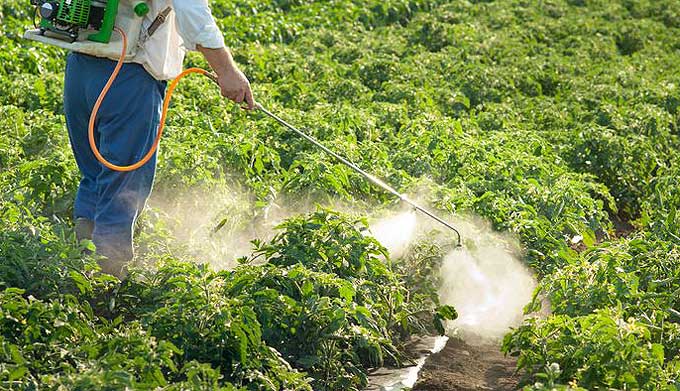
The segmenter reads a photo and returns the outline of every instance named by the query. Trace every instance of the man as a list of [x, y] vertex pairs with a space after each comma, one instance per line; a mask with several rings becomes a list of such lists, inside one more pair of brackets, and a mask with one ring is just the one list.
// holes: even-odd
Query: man
[[[166, 82], [180, 74], [186, 49], [201, 52], [217, 75], [222, 95], [237, 103], [244, 103], [252, 110], [255, 104], [248, 80], [235, 64], [212, 15], [206, 0], [149, 0], [150, 13], [145, 18], [136, 54], [132, 61], [124, 65], [100, 108], [95, 126], [95, 139], [103, 156], [113, 164], [126, 165], [137, 161], [151, 148], [159, 123]], [[97, 161], [88, 143], [88, 125], [90, 114], [98, 96], [117, 63], [112, 59], [100, 58], [78, 53], [69, 53], [65, 78], [64, 107], [69, 136], [76, 161], [82, 175], [74, 206], [75, 227], [78, 240], [92, 239], [96, 246], [98, 254], [105, 257], [99, 262], [103, 272], [122, 278], [126, 275], [126, 266], [133, 258], [133, 226], [151, 192], [156, 166], [156, 156], [139, 169], [131, 172], [119, 172], [108, 169]]]

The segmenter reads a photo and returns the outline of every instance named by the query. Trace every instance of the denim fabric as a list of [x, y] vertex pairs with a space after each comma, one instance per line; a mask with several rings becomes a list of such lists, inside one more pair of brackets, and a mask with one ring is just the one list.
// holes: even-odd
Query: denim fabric
[[[156, 156], [138, 170], [131, 172], [119, 172], [108, 169], [96, 160], [88, 142], [88, 126], [90, 114], [99, 95], [116, 65], [114, 61], [71, 52], [67, 60], [64, 91], [64, 108], [71, 146], [82, 176], [75, 200], [74, 217], [94, 220], [93, 240], [100, 254], [109, 257], [131, 259], [133, 227], [136, 219], [142, 210], [151, 191], [155, 174]], [[101, 106], [95, 124], [95, 141], [102, 155], [111, 162], [118, 165], [130, 165], [144, 156], [153, 143], [159, 122], [166, 83], [155, 80], [140, 64], [124, 64]]]

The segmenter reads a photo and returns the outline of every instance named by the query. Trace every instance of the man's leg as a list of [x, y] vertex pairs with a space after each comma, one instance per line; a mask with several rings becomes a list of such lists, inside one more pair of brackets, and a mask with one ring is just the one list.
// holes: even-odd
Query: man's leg
[[[130, 172], [117, 172], [102, 166], [95, 158], [90, 148], [87, 136], [87, 124], [94, 103], [115, 66], [113, 61], [81, 55], [72, 55], [71, 65], [67, 72], [73, 86], [82, 83], [81, 88], [66, 92], [65, 97], [78, 94], [86, 99], [86, 105], [74, 98], [68, 103], [73, 119], [69, 125], [74, 151], [83, 175], [76, 202], [76, 216], [94, 220], [93, 240], [97, 248], [97, 253], [107, 258], [99, 264], [105, 273], [124, 277], [126, 264], [132, 259], [132, 233], [135, 220], [143, 208], [151, 190], [155, 173], [156, 157], [137, 170]], [[155, 80], [138, 64], [125, 64], [116, 80], [113, 84], [99, 110], [95, 127], [95, 140], [102, 155], [113, 164], [126, 165], [136, 162], [146, 153], [153, 143], [158, 126], [165, 84]], [[93, 170], [90, 164], [93, 159], [98, 170]]]
[[[158, 128], [165, 84], [155, 80], [138, 64], [126, 64], [110, 90], [99, 111], [97, 124], [99, 148], [102, 155], [113, 164], [120, 165], [133, 164], [142, 158], [152, 146]], [[126, 267], [133, 257], [133, 227], [151, 192], [156, 166], [156, 153], [150, 161], [138, 169], [130, 172], [121, 172], [102, 167], [96, 179], [97, 199], [93, 237], [98, 253], [109, 259], [101, 264], [103, 271], [120, 277], [126, 275]], [[113, 69], [113, 62], [105, 60], [95, 60], [102, 63], [107, 77]]]

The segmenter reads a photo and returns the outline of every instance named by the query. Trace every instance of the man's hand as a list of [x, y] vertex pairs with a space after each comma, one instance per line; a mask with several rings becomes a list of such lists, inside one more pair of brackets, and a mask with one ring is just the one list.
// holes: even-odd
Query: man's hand
[[237, 68], [233, 68], [218, 74], [218, 83], [221, 89], [221, 92], [223, 96], [239, 104], [245, 102], [249, 110], [253, 109], [255, 105], [253, 96], [249, 81], [243, 73]]
[[248, 79], [240, 70], [234, 61], [229, 50], [225, 48], [217, 49], [212, 49], [204, 48], [199, 45], [197, 49], [202, 53], [217, 75], [220, 88], [223, 96], [239, 104], [244, 102], [248, 105], [244, 108], [250, 110], [254, 109], [256, 105]]

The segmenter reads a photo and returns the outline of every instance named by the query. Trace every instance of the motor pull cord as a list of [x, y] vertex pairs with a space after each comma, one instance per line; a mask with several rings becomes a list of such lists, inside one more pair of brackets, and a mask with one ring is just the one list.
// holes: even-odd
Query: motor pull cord
[[160, 122], [154, 142], [152, 146], [146, 154], [138, 162], [128, 165], [123, 166], [114, 164], [110, 162], [102, 155], [97, 147], [94, 136], [94, 131], [97, 115], [103, 101], [122, 68], [127, 50], [127, 35], [119, 28], [114, 26], [114, 30], [120, 34], [122, 38], [122, 53], [113, 71], [106, 84], [102, 90], [94, 106], [89, 120], [88, 133], [89, 143], [93, 153], [98, 161], [106, 167], [112, 170], [122, 172], [128, 172], [133, 171], [141, 167], [149, 161], [157, 150], [165, 125], [168, 110], [173, 93], [180, 80], [188, 74], [195, 73], [203, 75], [215, 80], [215, 76], [203, 69], [199, 68], [190, 68], [185, 70], [176, 77], [169, 85], [165, 94]]

